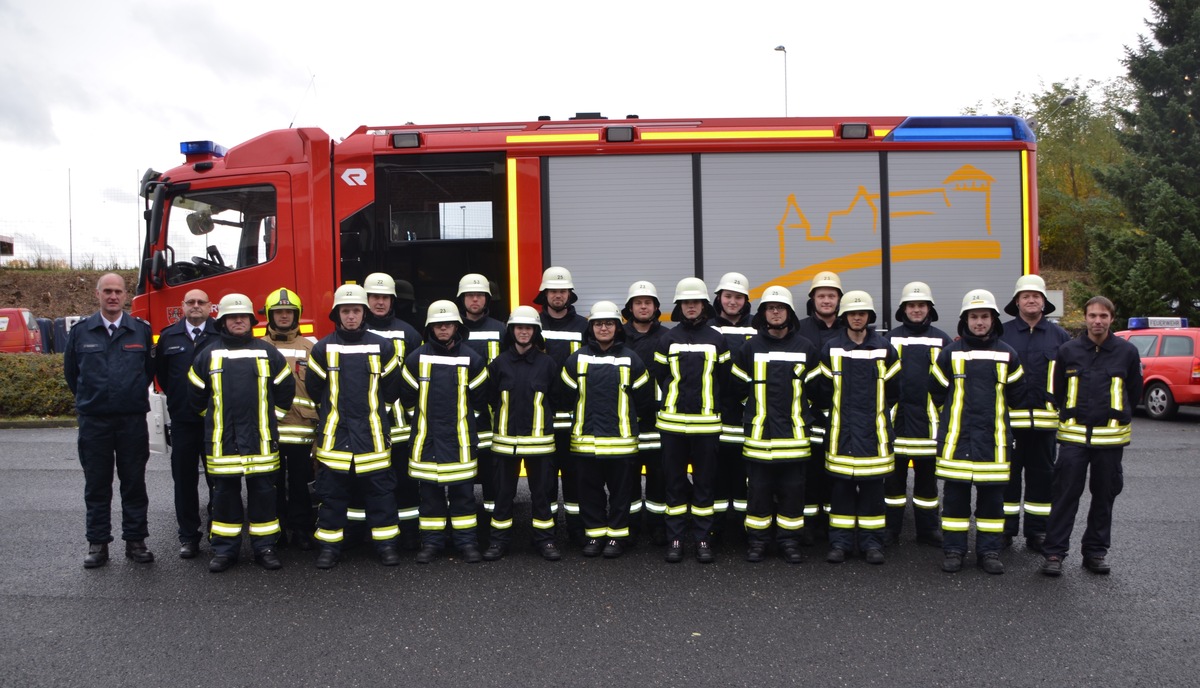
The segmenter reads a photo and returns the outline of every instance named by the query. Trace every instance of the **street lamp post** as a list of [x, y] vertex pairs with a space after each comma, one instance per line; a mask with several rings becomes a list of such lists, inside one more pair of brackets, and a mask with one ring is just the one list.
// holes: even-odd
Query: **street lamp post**
[[783, 53], [784, 71], [784, 91], [785, 113], [786, 118], [788, 115], [788, 89], [787, 66], [787, 52], [786, 47], [782, 45], [779, 45], [773, 49]]
[[[1077, 96], [1073, 94], [1069, 94], [1061, 99], [1052, 111], [1045, 116], [1045, 121], [1049, 121], [1059, 110], [1076, 102]], [[1036, 117], [1027, 120], [1030, 129], [1037, 133], [1039, 121]]]

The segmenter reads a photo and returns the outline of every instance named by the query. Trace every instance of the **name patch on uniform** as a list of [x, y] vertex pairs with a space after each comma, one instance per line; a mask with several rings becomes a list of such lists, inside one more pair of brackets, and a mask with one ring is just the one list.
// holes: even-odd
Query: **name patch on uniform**
[[122, 349], [126, 351], [144, 351], [146, 348], [144, 344], [138, 343], [134, 343], [130, 344], [123, 344]]

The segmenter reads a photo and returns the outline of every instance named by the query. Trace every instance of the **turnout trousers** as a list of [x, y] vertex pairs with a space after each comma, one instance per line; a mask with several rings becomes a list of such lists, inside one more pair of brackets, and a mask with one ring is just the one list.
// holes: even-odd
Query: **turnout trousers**
[[1010, 453], [1011, 459], [1009, 481], [1004, 491], [1005, 535], [1016, 536], [1019, 531], [1021, 512], [1024, 512], [1024, 533], [1026, 537], [1045, 534], [1047, 530], [1047, 521], [1051, 508], [1051, 493], [1053, 480], [1056, 443], [1055, 430], [1014, 429], [1015, 449]]
[[309, 490], [308, 484], [313, 481], [312, 448], [311, 444], [291, 444], [281, 443], [279, 447], [280, 457], [280, 469], [275, 480], [277, 493], [277, 511], [284, 528], [304, 533], [311, 536], [315, 523], [315, 515]]
[[531, 503], [532, 539], [535, 546], [554, 541], [555, 517], [547, 494], [558, 489], [552, 455], [526, 456], [493, 454], [494, 482], [496, 489], [495, 507], [491, 515], [490, 543], [507, 546], [511, 543], [515, 500], [519, 482], [521, 466], [524, 462]]
[[829, 540], [832, 547], [846, 551], [853, 551], [855, 544], [861, 550], [882, 549], [883, 543], [881, 535], [885, 524], [884, 481], [882, 477], [869, 479], [851, 479], [827, 474], [831, 484], [829, 520]]
[[624, 539], [629, 537], [629, 526], [632, 489], [630, 464], [634, 462], [633, 457], [579, 457], [577, 464], [581, 519], [588, 539]]
[[940, 528], [938, 511], [939, 503], [937, 480], [935, 476], [935, 458], [931, 456], [909, 456], [897, 452], [895, 470], [885, 477], [886, 527], [894, 542], [898, 543], [901, 535], [905, 510], [908, 503], [907, 488], [909, 465], [911, 459], [914, 478], [912, 497], [915, 530], [918, 536], [936, 532]]
[[1061, 443], [1055, 467], [1052, 496], [1053, 509], [1050, 514], [1044, 550], [1045, 555], [1056, 555], [1066, 558], [1081, 495], [1086, 481], [1090, 491], [1091, 501], [1081, 545], [1081, 553], [1085, 558], [1106, 556], [1111, 544], [1111, 525], [1114, 500], [1123, 490], [1123, 475], [1122, 460], [1124, 446], [1100, 448]]
[[[568, 532], [573, 541], [582, 538], [583, 528], [580, 515], [577, 468], [578, 457], [570, 452], [570, 431], [566, 429], [555, 430], [555, 442], [556, 450], [554, 455], [555, 477], [561, 479], [562, 501], [565, 512]], [[550, 503], [556, 506], [559, 502], [557, 481], [547, 488]]]
[[813, 441], [811, 448], [811, 457], [806, 463], [805, 504], [806, 529], [817, 536], [821, 536], [827, 527], [833, 479], [825, 469], [825, 448], [823, 443]]
[[968, 547], [968, 533], [971, 517], [971, 490], [975, 488], [976, 555], [980, 556], [990, 552], [999, 552], [1002, 548], [1004, 520], [1003, 507], [1004, 483], [975, 483], [945, 479], [943, 489], [942, 521], [943, 535], [943, 552], [966, 555]]
[[451, 483], [419, 482], [420, 504], [420, 524], [422, 544], [441, 550], [446, 546], [446, 528], [448, 524], [452, 527], [454, 545], [458, 548], [477, 545], [477, 509], [474, 493], [474, 479], [468, 479]]
[[[680, 434], [661, 431], [661, 441], [667, 505], [665, 520], [667, 541], [683, 540], [687, 529], [687, 519], [690, 511], [693, 536], [696, 541], [707, 541], [712, 527], [714, 510], [713, 506], [719, 438], [717, 434]], [[692, 467], [691, 482], [688, 477], [688, 464]]]
[[408, 466], [410, 441], [393, 442], [391, 449], [392, 457], [392, 467], [396, 482], [393, 494], [397, 509], [399, 525], [402, 535], [402, 540], [407, 547], [414, 547], [419, 540], [419, 508], [420, 502], [419, 481], [408, 475]]
[[358, 475], [353, 466], [349, 472], [336, 471], [322, 464], [317, 472], [316, 489], [320, 504], [318, 509], [316, 539], [321, 546], [332, 548], [336, 553], [340, 553], [344, 541], [352, 488], [357, 487], [363, 496], [365, 507], [365, 522], [377, 547], [388, 544], [393, 544], [399, 533], [399, 529], [394, 496], [395, 480], [393, 471], [389, 468]]
[[278, 471], [243, 476], [246, 486], [246, 506], [244, 510], [241, 491], [243, 475], [213, 476], [212, 517], [210, 542], [214, 554], [238, 558], [245, 525], [247, 521], [251, 547], [256, 552], [275, 545], [281, 530], [276, 508], [276, 480]]
[[754, 461], [744, 461], [748, 477], [747, 507], [745, 524], [748, 540], [752, 542], [766, 542], [770, 540], [772, 520], [775, 526], [775, 539], [779, 542], [797, 542], [799, 531], [805, 524], [804, 510], [805, 488], [808, 461], [792, 461], [773, 463]]
[[718, 457], [714, 490], [714, 534], [720, 534], [723, 530], [727, 518], [734, 519], [736, 527], [740, 529], [746, 513], [747, 505], [747, 471], [741, 443], [720, 442], [718, 446]]
[[[200, 501], [198, 490], [201, 472], [205, 465], [203, 445], [204, 428], [202, 421], [197, 423], [173, 421], [171, 425], [171, 450], [170, 457], [173, 486], [174, 506], [178, 528], [177, 533], [181, 543], [197, 543], [201, 538], [201, 526]], [[211, 478], [204, 472], [210, 512], [213, 486]]]
[[[631, 526], [635, 531], [647, 529], [652, 530], [663, 526], [666, 509], [666, 492], [661, 449], [639, 450], [636, 457], [629, 462], [631, 474]], [[643, 469], [645, 474], [643, 491]]]
[[148, 501], [145, 480], [145, 470], [149, 457], [148, 433], [145, 414], [90, 415], [78, 414], [78, 453], [84, 476], [84, 498], [86, 509], [86, 537], [90, 544], [104, 544], [114, 541], [111, 532], [111, 504], [113, 493], [114, 468], [120, 484], [122, 519], [122, 539], [129, 541], [144, 540], [148, 535], [147, 517]]

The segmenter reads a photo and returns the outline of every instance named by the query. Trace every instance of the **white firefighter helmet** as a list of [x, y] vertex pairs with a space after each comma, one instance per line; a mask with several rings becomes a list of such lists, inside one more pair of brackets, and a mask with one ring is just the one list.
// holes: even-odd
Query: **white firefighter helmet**
[[714, 294], [718, 294], [722, 291], [726, 290], [739, 293], [749, 297], [749, 282], [745, 275], [737, 272], [730, 272], [724, 274], [720, 279]]
[[463, 276], [459, 282], [457, 296], [463, 296], [464, 294], [474, 292], [486, 294], [489, 297], [493, 296], [488, 279], [484, 275], [476, 273], [470, 273]]
[[876, 315], [872, 298], [868, 292], [857, 290], [844, 293], [840, 303], [838, 315], [840, 317], [852, 312], [869, 312], [868, 324], [876, 321]]
[[924, 282], [915, 281], [905, 285], [901, 293], [900, 303], [914, 302], [927, 301], [931, 306], [935, 304], [930, 287]]
[[911, 302], [927, 302], [929, 306], [929, 322], [937, 321], [938, 317], [931, 289], [927, 283], [915, 281], [905, 285], [902, 290], [897, 311], [895, 317], [898, 322], [905, 322], [905, 304]]
[[552, 266], [544, 271], [539, 291], [543, 291], [553, 289], [560, 289], [573, 290], [574, 286], [571, 274], [567, 269], [562, 267]]
[[1020, 277], [1016, 282], [1012, 298], [1009, 303], [1005, 306], [1004, 311], [1010, 315], [1019, 316], [1019, 308], [1017, 302], [1019, 295], [1023, 292], [1029, 291], [1039, 293], [1043, 296], [1044, 305], [1042, 310], [1043, 316], [1056, 311], [1055, 305], [1050, 301], [1044, 280], [1041, 276], [1034, 274], [1027, 274]]
[[386, 273], [377, 272], [369, 275], [364, 279], [363, 286], [366, 294], [374, 294], [396, 296], [396, 284], [394, 279]]
[[630, 285], [628, 290], [626, 303], [639, 296], [647, 296], [653, 298], [657, 304], [659, 300], [656, 288], [650, 281], [640, 280]]
[[428, 309], [425, 324], [427, 328], [432, 325], [438, 323], [452, 322], [462, 324], [462, 319], [458, 307], [454, 302], [445, 299], [432, 302]]
[[514, 309], [510, 315], [507, 322], [507, 326], [520, 325], [529, 325], [541, 329], [541, 321], [537, 310], [530, 306], [522, 305]]
[[220, 320], [229, 315], [249, 315], [253, 325], [258, 323], [252, 301], [246, 295], [238, 293], [230, 293], [221, 298], [218, 305], [218, 314], [217, 319]]
[[368, 292], [362, 286], [355, 284], [344, 284], [335, 291], [333, 303], [333, 311], [336, 312], [339, 307], [345, 305], [360, 305], [367, 309], [368, 305], [367, 296]]
[[621, 315], [615, 303], [608, 301], [599, 301], [594, 304], [591, 309], [588, 316], [589, 322], [600, 320], [614, 320], [619, 323], [621, 320]]
[[816, 289], [824, 287], [836, 289], [841, 294], [843, 293], [842, 284], [839, 276], [835, 272], [829, 271], [823, 271], [817, 273], [812, 279], [808, 293], [809, 297]]
[[759, 310], [767, 303], [781, 303], [785, 305], [795, 313], [793, 296], [789, 288], [773, 285], [766, 288], [759, 300]]
[[674, 296], [673, 301], [677, 303], [685, 300], [701, 300], [707, 302], [708, 296], [708, 290], [703, 280], [695, 277], [690, 277], [680, 280], [677, 284]]
[[965, 316], [968, 311], [978, 309], [988, 309], [994, 312], [995, 316], [999, 318], [999, 311], [994, 296], [990, 291], [982, 289], [974, 289], [969, 291], [964, 295], [960, 312], [960, 317]]

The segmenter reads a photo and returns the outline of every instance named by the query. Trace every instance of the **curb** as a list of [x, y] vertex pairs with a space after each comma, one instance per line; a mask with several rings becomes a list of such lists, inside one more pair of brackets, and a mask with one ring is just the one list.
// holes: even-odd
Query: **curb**
[[0, 418], [0, 429], [35, 429], [58, 428], [73, 428], [77, 427], [77, 420], [73, 417], [69, 418], [19, 419], [4, 419]]

